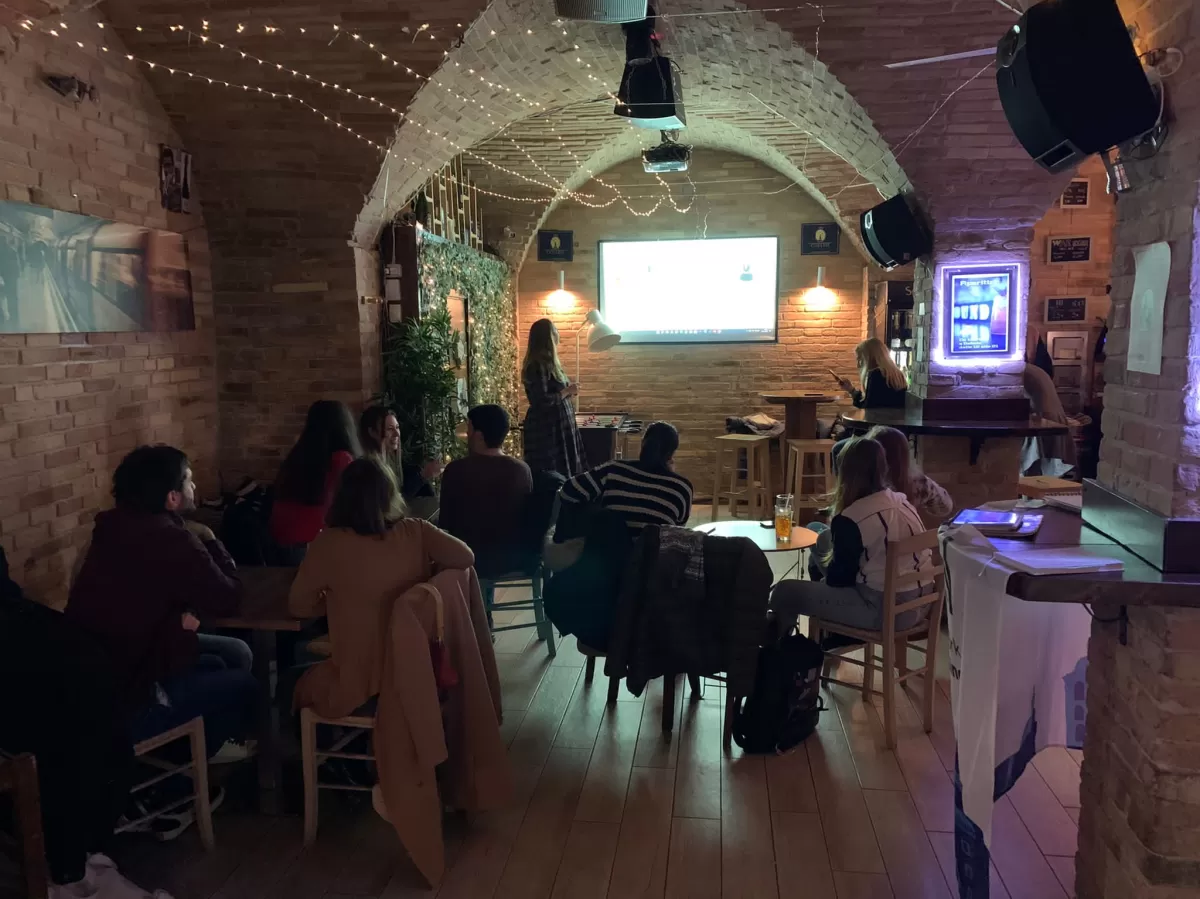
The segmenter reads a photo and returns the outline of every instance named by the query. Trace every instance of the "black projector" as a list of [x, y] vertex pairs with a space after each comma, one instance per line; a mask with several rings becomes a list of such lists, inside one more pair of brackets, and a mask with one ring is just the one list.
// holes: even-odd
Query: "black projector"
[[644, 171], [648, 173], [663, 173], [687, 171], [690, 161], [691, 147], [670, 141], [665, 141], [659, 145], [645, 150], [642, 155]]
[[625, 117], [636, 127], [666, 131], [679, 130], [687, 126], [681, 95], [680, 80], [668, 57], [655, 55], [649, 58], [626, 62], [617, 96], [618, 100], [614, 112], [619, 116]]

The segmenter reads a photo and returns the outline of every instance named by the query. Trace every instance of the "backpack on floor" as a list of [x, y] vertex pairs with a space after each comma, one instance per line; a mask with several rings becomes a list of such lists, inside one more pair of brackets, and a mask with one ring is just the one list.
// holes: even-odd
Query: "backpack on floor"
[[805, 740], [816, 728], [820, 713], [824, 708], [820, 693], [820, 676], [824, 657], [820, 647], [806, 636], [793, 634], [760, 649], [753, 693], [740, 702], [733, 723], [733, 739], [745, 753], [784, 753]]

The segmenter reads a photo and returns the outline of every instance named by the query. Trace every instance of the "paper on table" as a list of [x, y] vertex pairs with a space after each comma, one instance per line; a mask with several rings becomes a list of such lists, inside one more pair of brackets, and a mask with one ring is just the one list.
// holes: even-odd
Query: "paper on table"
[[1124, 570], [1122, 560], [1088, 555], [1075, 549], [1063, 548], [1052, 549], [1032, 549], [1026, 552], [997, 553], [995, 558], [1002, 563], [1019, 571], [1035, 575], [1044, 575]]
[[1075, 513], [1080, 513], [1082, 508], [1082, 494], [1064, 494], [1062, 495], [1052, 495], [1045, 497], [1046, 503], [1051, 506]]

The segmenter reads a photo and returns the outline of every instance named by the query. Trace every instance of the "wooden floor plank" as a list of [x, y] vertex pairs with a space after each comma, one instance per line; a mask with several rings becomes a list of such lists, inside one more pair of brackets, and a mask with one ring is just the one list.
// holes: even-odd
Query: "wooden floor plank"
[[[735, 759], [721, 768], [721, 874], [724, 896], [748, 899], [778, 899], [772, 827], [765, 767], [762, 756]], [[679, 786], [677, 781], [677, 808]]]
[[532, 611], [513, 612], [509, 623], [513, 625], [520, 624], [529, 626], [514, 630], [507, 630], [495, 633], [494, 649], [497, 653], [518, 654], [536, 649], [548, 658], [548, 654], [540, 643], [536, 643], [537, 632], [534, 626], [534, 615]]
[[[260, 899], [269, 894], [284, 876], [301, 852], [301, 829], [297, 820], [277, 818], [271, 820], [269, 829], [254, 852], [248, 853], [226, 882], [213, 895], [213, 899]], [[319, 831], [318, 840], [322, 837]]]
[[[912, 702], [918, 702], [923, 688], [920, 678], [913, 678], [916, 693], [911, 694], [905, 690], [897, 690], [896, 699], [897, 745], [895, 752], [907, 786], [920, 815], [924, 828], [931, 831], [954, 832], [954, 792], [953, 783], [928, 736], [924, 733], [922, 719]], [[874, 709], [882, 721], [883, 710], [882, 696], [874, 699]]]
[[[576, 819], [586, 821], [620, 823], [625, 805], [628, 785], [642, 717], [641, 708], [631, 703], [619, 703], [608, 709], [596, 740], [576, 811]], [[606, 689], [602, 682], [593, 682], [590, 688], [600, 694]]]
[[772, 812], [772, 834], [779, 896], [783, 899], [802, 896], [806, 899], [837, 899], [836, 891], [819, 815], [814, 813], [788, 812]]
[[693, 818], [674, 818], [672, 822], [665, 899], [722, 899], [721, 852], [721, 822], [717, 820]]
[[847, 872], [834, 872], [835, 887], [837, 892], [837, 899], [895, 899], [887, 875]]
[[883, 729], [871, 706], [863, 700], [860, 692], [841, 686], [831, 686], [829, 692], [833, 702], [833, 709], [841, 720], [858, 776], [860, 786], [865, 789], [906, 790], [905, 780], [894, 754], [886, 749]]
[[1075, 857], [1054, 857], [1048, 856], [1047, 860], [1059, 881], [1060, 885], [1070, 899], [1075, 899]]
[[[557, 640], [556, 645], [557, 654], [552, 664], [557, 666], [570, 667], [583, 667], [587, 658], [578, 650], [576, 638], [572, 636], [566, 636]], [[597, 666], [602, 667], [603, 659], [597, 659]]]
[[539, 687], [510, 746], [509, 757], [515, 765], [535, 765], [544, 764], [552, 747], [562, 719], [575, 689], [576, 684], [581, 678], [581, 669], [558, 667], [548, 667]]
[[[678, 755], [678, 740], [664, 736], [661, 726], [662, 696], [662, 678], [656, 678], [647, 685], [642, 709], [643, 715], [634, 760], [635, 767], [655, 767], [674, 768]], [[685, 678], [679, 678], [675, 691], [676, 705], [674, 716], [674, 735], [678, 736], [680, 715], [683, 703], [688, 699], [689, 688]]]
[[448, 869], [437, 895], [438, 899], [488, 899], [493, 895], [500, 880], [532, 797], [542, 776], [543, 768], [539, 766], [514, 766], [515, 801], [509, 808], [474, 816], [463, 838], [456, 863]]
[[1078, 846], [1077, 827], [1062, 805], [1048, 787], [1035, 766], [1029, 764], [1007, 795], [1018, 814], [1044, 856], [1074, 856]]
[[1017, 899], [1065, 899], [1065, 894], [1053, 872], [1007, 796], [1002, 796], [994, 806], [991, 848], [992, 860], [1010, 895]]
[[620, 828], [618, 824], [576, 820], [572, 825], [553, 888], [552, 899], [606, 899]]
[[817, 731], [806, 741], [819, 811], [833, 870], [864, 873], [886, 873], [847, 742], [836, 715], [821, 715]]
[[1076, 749], [1068, 749], [1067, 752], [1076, 762], [1076, 763], [1081, 765], [1083, 760], [1083, 755], [1082, 750]]
[[575, 689], [561, 722], [553, 743], [554, 747], [590, 749], [594, 746], [599, 729], [606, 714], [606, 693], [594, 681], [590, 684], [585, 684], [583, 678], [579, 677], [576, 682]]
[[894, 894], [897, 899], [951, 899], [949, 885], [922, 825], [917, 809], [909, 793], [897, 791], [864, 790], [864, 795]]
[[934, 731], [928, 736], [945, 768], [949, 772], [954, 772], [957, 747], [953, 724], [952, 709], [948, 695], [939, 689], [935, 691], [934, 712]]
[[[955, 860], [955, 838], [952, 833], [936, 832], [928, 832], [928, 836], [944, 875], [950, 887], [952, 895], [957, 895], [957, 880]], [[989, 899], [1013, 899], [1008, 892], [994, 865], [990, 864], [990, 892]]]
[[524, 710], [516, 710], [506, 709], [503, 713], [503, 720], [500, 726], [500, 733], [502, 741], [506, 747], [510, 747], [522, 723], [526, 713]]
[[569, 749], [552, 749], [514, 842], [495, 894], [496, 899], [547, 899], [551, 894], [572, 822], [590, 755], [589, 750]]
[[675, 776], [673, 769], [636, 767], [631, 770], [622, 823], [608, 893], [609, 899], [662, 899], [666, 884], [672, 825], [671, 814]]
[[1033, 758], [1033, 764], [1060, 804], [1065, 808], [1078, 808], [1080, 804], [1079, 792], [1080, 778], [1080, 767], [1065, 747], [1048, 747]]
[[[722, 743], [723, 711], [719, 702], [709, 701], [694, 702], [686, 701], [683, 706], [680, 725], [673, 739], [678, 745], [673, 817], [722, 818], [722, 772], [723, 758]], [[709, 687], [708, 692], [710, 697], [720, 691]]]
[[537, 692], [543, 677], [550, 666], [549, 660], [544, 653], [529, 651], [520, 653], [496, 653], [497, 666], [502, 687], [502, 707], [505, 711], [514, 710], [525, 711]]
[[770, 802], [772, 812], [787, 812], [816, 813], [818, 809], [807, 744], [803, 743], [786, 754], [767, 756], [765, 760]]

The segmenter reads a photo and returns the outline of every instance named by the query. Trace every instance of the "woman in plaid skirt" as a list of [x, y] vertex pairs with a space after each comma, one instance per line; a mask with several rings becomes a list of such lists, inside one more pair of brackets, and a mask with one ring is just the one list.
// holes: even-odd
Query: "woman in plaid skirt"
[[522, 369], [522, 378], [528, 405], [523, 434], [524, 459], [533, 471], [555, 471], [569, 479], [587, 469], [585, 454], [575, 420], [575, 413], [571, 399], [578, 394], [578, 386], [570, 383], [560, 363], [557, 352], [559, 337], [557, 329], [551, 320], [543, 318], [535, 322], [530, 329], [526, 355]]

